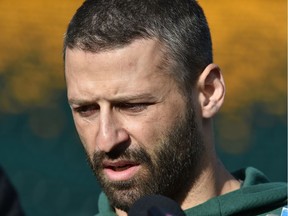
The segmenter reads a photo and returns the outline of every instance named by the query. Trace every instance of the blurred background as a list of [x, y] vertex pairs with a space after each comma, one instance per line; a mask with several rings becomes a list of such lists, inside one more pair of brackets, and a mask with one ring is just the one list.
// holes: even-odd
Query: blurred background
[[[67, 0], [55, 1], [33, 0], [20, 1], [12, 0], [0, 0], [0, 135], [0, 165], [4, 168], [18, 192], [24, 209], [28, 216], [93, 215], [97, 210], [97, 200], [99, 188], [95, 179], [87, 164], [83, 150], [75, 130], [69, 108], [67, 104], [63, 72], [62, 51], [63, 34], [71, 17], [83, 0]], [[227, 92], [225, 104], [215, 121], [215, 126], [218, 152], [227, 168], [231, 171], [247, 166], [259, 167], [272, 181], [287, 181], [287, 22], [287, 4], [285, 0], [264, 1], [260, 0], [199, 0], [206, 14], [211, 30], [214, 46], [214, 60], [222, 69], [227, 87]]]

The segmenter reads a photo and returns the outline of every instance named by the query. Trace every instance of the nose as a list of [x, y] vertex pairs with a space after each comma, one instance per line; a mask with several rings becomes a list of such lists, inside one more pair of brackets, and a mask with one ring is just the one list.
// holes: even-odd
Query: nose
[[104, 112], [100, 113], [98, 132], [96, 136], [96, 142], [97, 148], [101, 151], [108, 153], [120, 145], [128, 142], [129, 138], [129, 134], [128, 133], [121, 122], [115, 115], [112, 111], [107, 111], [109, 112]]

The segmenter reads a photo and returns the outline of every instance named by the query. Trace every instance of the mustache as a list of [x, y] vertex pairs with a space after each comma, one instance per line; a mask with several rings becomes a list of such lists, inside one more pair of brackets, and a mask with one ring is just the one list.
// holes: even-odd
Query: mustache
[[124, 160], [131, 161], [139, 163], [153, 164], [150, 156], [147, 152], [146, 150], [141, 147], [137, 147], [139, 148], [130, 149], [128, 148], [124, 150], [122, 149], [115, 149], [110, 152], [107, 153], [107, 152], [100, 151], [94, 152], [92, 159], [92, 166], [95, 170], [96, 167], [102, 166], [101, 165], [104, 160]]

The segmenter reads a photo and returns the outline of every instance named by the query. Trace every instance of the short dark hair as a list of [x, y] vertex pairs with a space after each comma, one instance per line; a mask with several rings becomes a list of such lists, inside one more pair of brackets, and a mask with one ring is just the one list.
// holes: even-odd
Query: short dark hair
[[170, 64], [172, 74], [181, 86], [187, 90], [192, 87], [205, 67], [213, 61], [212, 50], [212, 43], [209, 28], [204, 13], [202, 9], [195, 0], [86, 0], [73, 17], [69, 25], [65, 36], [64, 47], [64, 54], [67, 47], [71, 49], [76, 48], [86, 51], [93, 52], [99, 52], [113, 49], [125, 46], [137, 39], [144, 39], [155, 38], [164, 45], [167, 60]]

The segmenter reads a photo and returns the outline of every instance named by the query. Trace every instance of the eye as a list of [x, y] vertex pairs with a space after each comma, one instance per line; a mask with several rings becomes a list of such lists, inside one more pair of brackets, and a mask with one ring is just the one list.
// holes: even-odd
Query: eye
[[94, 114], [99, 110], [99, 106], [97, 105], [84, 105], [77, 107], [73, 108], [73, 111], [77, 113], [82, 117], [88, 117]]
[[149, 103], [119, 103], [121, 104], [117, 104], [117, 108], [121, 109], [121, 110], [135, 113], [140, 112], [146, 109], [147, 109], [148, 106], [152, 104]]

